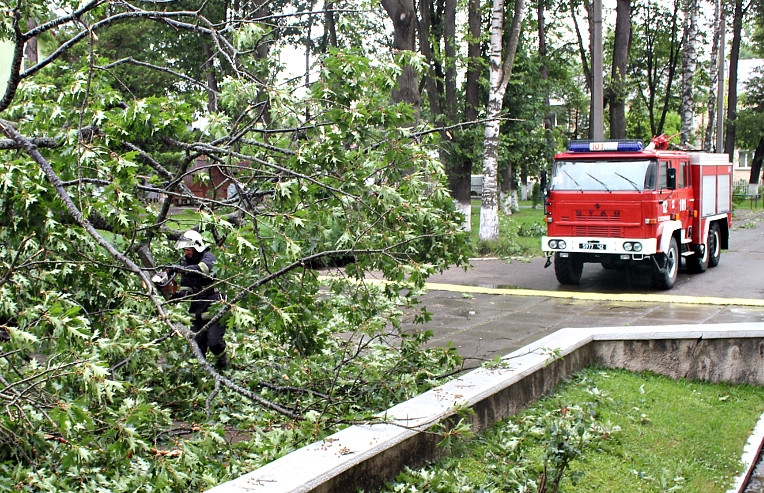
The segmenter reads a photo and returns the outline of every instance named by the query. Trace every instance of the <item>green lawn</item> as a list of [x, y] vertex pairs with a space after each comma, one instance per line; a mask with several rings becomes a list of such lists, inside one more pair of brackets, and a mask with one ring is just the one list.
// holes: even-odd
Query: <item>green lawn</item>
[[499, 239], [487, 242], [478, 240], [480, 221], [480, 200], [472, 200], [471, 235], [472, 243], [478, 256], [523, 257], [531, 257], [540, 255], [540, 237], [546, 233], [546, 226], [544, 222], [543, 205], [538, 205], [534, 209], [531, 201], [521, 201], [519, 210], [510, 216], [500, 215], [499, 224]]
[[180, 211], [170, 216], [167, 223], [169, 227], [181, 230], [191, 229], [199, 224], [200, 220], [200, 214], [195, 208], [185, 208], [178, 210]]
[[[560, 458], [576, 456], [563, 476], [559, 493], [644, 492], [724, 493], [742, 470], [740, 459], [744, 445], [764, 409], [764, 388], [745, 385], [714, 384], [683, 380], [676, 381], [660, 375], [607, 369], [587, 369], [562, 385], [556, 392], [515, 417], [497, 424], [489, 431], [475, 438], [452, 445], [452, 454], [436, 464], [418, 471], [405, 470], [385, 491], [481, 491], [490, 492], [523, 491], [518, 484], [538, 480], [546, 466], [548, 491], [553, 491], [550, 482]], [[526, 491], [539, 491], [536, 486]]]

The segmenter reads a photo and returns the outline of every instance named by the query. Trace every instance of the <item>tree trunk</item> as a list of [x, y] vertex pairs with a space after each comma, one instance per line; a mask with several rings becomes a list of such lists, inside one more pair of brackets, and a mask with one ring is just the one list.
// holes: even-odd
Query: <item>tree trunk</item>
[[679, 31], [679, 6], [677, 2], [674, 7], [671, 20], [671, 39], [668, 71], [666, 88], [663, 100], [663, 105], [661, 111], [661, 116], [655, 134], [658, 135], [662, 134], [668, 112], [671, 105], [671, 90], [679, 62], [679, 58], [681, 47], [681, 40], [677, 38]]
[[743, 0], [735, 0], [735, 6], [733, 22], [733, 38], [731, 48], [729, 63], [727, 107], [726, 126], [726, 133], [724, 141], [724, 152], [728, 154], [730, 161], [734, 160], [735, 143], [736, 135], [736, 117], [738, 73], [738, 66], [742, 33], [743, 13]]
[[438, 90], [437, 84], [438, 78], [435, 67], [439, 65], [440, 61], [436, 59], [431, 43], [432, 35], [432, 4], [431, 0], [421, 0], [419, 4], [420, 8], [419, 37], [420, 51], [429, 64], [429, 71], [423, 75], [426, 90], [431, 112], [434, 120], [443, 114], [443, 108], [441, 104], [441, 97], [442, 91]]
[[758, 191], [758, 185], [761, 174], [763, 161], [764, 161], [764, 136], [763, 134], [755, 151], [751, 167], [751, 172], [749, 180], [749, 194], [751, 189]]
[[207, 59], [202, 69], [204, 71], [207, 83], [207, 87], [208, 101], [207, 108], [210, 113], [214, 113], [217, 112], [217, 95], [219, 91], [218, 88], [216, 76], [216, 72], [214, 66], [214, 54], [210, 43], [204, 43], [204, 52]]
[[613, 51], [612, 80], [609, 93], [610, 123], [610, 137], [616, 139], [622, 139], [626, 137], [626, 99], [627, 95], [626, 80], [626, 73], [631, 37], [631, 0], [618, 0], [616, 9], [617, 13]]
[[592, 85], [592, 76], [586, 49], [575, 12], [575, 5], [571, 2], [570, 6], [572, 19], [576, 34], [579, 53], [581, 60], [584, 77], [588, 89], [591, 93]]
[[510, 215], [519, 210], [518, 195], [518, 184], [514, 174], [514, 167], [511, 162], [501, 169], [500, 191], [499, 210], [506, 215]]
[[[37, 36], [31, 38], [26, 42], [25, 51], [25, 68], [29, 68], [37, 65], [39, 58]], [[34, 17], [30, 16], [27, 20], [27, 30], [30, 31], [39, 25]]]
[[592, 34], [595, 28], [594, 17], [594, 10], [592, 2], [588, 0], [584, 0], [584, 5], [587, 12], [587, 18], [589, 33], [589, 51], [591, 58], [591, 67], [589, 83], [590, 95], [588, 139], [594, 139], [594, 129], [593, 118], [595, 114], [595, 110], [594, 106], [595, 102], [595, 94], [594, 90], [596, 65], [595, 58], [594, 36]]
[[445, 105], [444, 109], [449, 123], [455, 122], [457, 118], [456, 103], [456, 59], [457, 55], [456, 46], [456, 18], [457, 0], [445, 0], [444, 19], [444, 40], [446, 60], [445, 81]]
[[710, 61], [710, 69], [709, 73], [710, 79], [710, 83], [708, 101], [708, 123], [706, 127], [703, 148], [707, 153], [713, 151], [714, 133], [716, 126], [716, 107], [718, 80], [719, 75], [718, 68], [718, 59], [720, 51], [723, 52], [720, 48], [721, 30], [724, 25], [724, 17], [722, 9], [720, 7], [720, 0], [716, 2], [714, 17], [714, 28]]
[[[464, 113], [466, 122], [473, 122], [477, 120], [478, 116], [480, 86], [479, 81], [481, 73], [481, 48], [480, 41], [481, 31], [480, 0], [470, 0], [468, 16], [469, 34], [467, 69], [465, 87], [465, 104]], [[471, 231], [471, 184], [472, 162], [464, 153], [457, 153], [450, 162], [449, 171], [449, 186], [457, 208], [464, 214], [465, 220], [462, 227], [466, 231]]]
[[692, 135], [692, 131], [694, 127], [694, 93], [693, 78], [696, 68], [696, 55], [698, 5], [697, 0], [685, 0], [684, 9], [684, 35], [682, 63], [682, 96], [680, 113], [681, 117], [681, 132], [680, 143], [685, 146], [693, 141]]
[[[413, 0], [382, 0], [381, 2], [393, 23], [394, 31], [393, 48], [397, 51], [414, 51], [416, 47], [417, 24], [416, 11]], [[392, 93], [393, 101], [397, 103], [404, 102], [412, 105], [417, 121], [421, 102], [418, 84], [418, 76], [411, 64], [406, 64], [403, 68], [398, 80], [398, 86]]]
[[[547, 81], [548, 79], [548, 64], [546, 39], [545, 8], [545, 0], [540, 0], [538, 4], [537, 15], [539, 47], [539, 56], [541, 64], [540, 69], [540, 74], [541, 78], [544, 82], [545, 91], [544, 96], [544, 106], [546, 113], [543, 121], [545, 132], [545, 136], [549, 149], [554, 149], [554, 138], [552, 132], [554, 121], [554, 115], [551, 111], [549, 92]], [[522, 200], [527, 200], [528, 190], [528, 175], [526, 170], [522, 177], [523, 193]]]
[[502, 65], [502, 43], [504, 4], [503, 0], [493, 0], [491, 31], [490, 76], [489, 96], [486, 115], [487, 120], [484, 136], [483, 167], [483, 187], [480, 220], [479, 239], [484, 240], [498, 239], [498, 148], [500, 132], [500, 120], [504, 94], [510, 77], [519, 40], [524, 8], [524, 0], [515, 0], [514, 15], [505, 58]]
[[[428, 62], [429, 69], [424, 75], [424, 84], [430, 106], [431, 119], [448, 127], [458, 121], [456, 87], [456, 52], [455, 47], [456, 39], [456, 0], [444, 0], [433, 6], [432, 0], [421, 0], [419, 4], [420, 13], [419, 32], [420, 50]], [[458, 208], [465, 216], [462, 228], [468, 232], [471, 228], [471, 203], [470, 188], [471, 162], [460, 152], [449, 152], [460, 143], [454, 141], [454, 135], [449, 131], [440, 131], [442, 141], [439, 149], [440, 159], [444, 164], [449, 182], [449, 188]], [[478, 118], [475, 110], [466, 120]], [[434, 50], [432, 42], [444, 48]], [[437, 38], [436, 33], [442, 33], [442, 39]], [[436, 52], [441, 53], [440, 57], [435, 56]]]
[[481, 45], [480, 41], [481, 33], [481, 4], [480, 0], [469, 0], [469, 16], [468, 21], [469, 27], [470, 41], [468, 45], [468, 56], [466, 80], [466, 98], [465, 115], [467, 121], [473, 121], [477, 119], [478, 113], [478, 108], [480, 107], [479, 94], [480, 87], [479, 82], [482, 64], [481, 55]]
[[[646, 96], [640, 91], [648, 111], [651, 133], [656, 136], [663, 133], [666, 117], [671, 106], [673, 80], [677, 71], [677, 67], [681, 48], [681, 40], [677, 38], [679, 30], [678, 23], [679, 7], [675, 4], [669, 20], [670, 28], [668, 35], [669, 52], [668, 60], [660, 60], [654, 49], [657, 44], [662, 41], [657, 38], [662, 34], [656, 29], [647, 35], [645, 49], [647, 56], [645, 61], [647, 78], [646, 84], [648, 93]], [[653, 15], [648, 15], [645, 21], [652, 26], [654, 15], [663, 15], [657, 9]], [[661, 89], [660, 84], [662, 80], [666, 80], [662, 101], [659, 102]]]
[[[456, 61], [457, 54], [456, 25], [457, 0], [445, 0], [444, 37], [446, 58], [445, 83], [445, 102], [444, 109], [448, 123], [454, 123], [458, 120], [457, 109], [457, 84]], [[457, 203], [457, 207], [466, 216], [462, 227], [467, 231], [471, 231], [471, 176], [472, 162], [461, 153], [450, 153], [447, 159], [449, 164], [448, 169], [455, 179], [449, 180], [453, 197]], [[473, 74], [475, 64], [479, 63], [480, 53], [479, 39], [480, 33], [480, 0], [472, 0], [470, 4], [469, 20], [470, 34], [476, 41], [470, 44], [468, 50], [468, 56], [473, 57], [473, 43], [477, 46], [476, 58], [468, 60], [467, 101], [465, 107], [465, 113], [466, 121], [473, 121], [477, 119], [477, 93], [479, 89], [477, 80], [478, 75]], [[469, 98], [474, 99], [476, 104], [473, 109]], [[473, 18], [475, 14], [477, 18], [477, 25]], [[476, 85], [470, 88], [471, 83]]]
[[336, 48], [338, 45], [336, 31], [336, 24], [334, 14], [334, 2], [326, 0], [325, 3], [325, 18], [324, 35], [325, 39], [324, 43], [324, 52], [327, 45]]
[[[540, 69], [539, 69], [541, 78], [544, 82], [548, 80], [547, 49], [545, 31], [546, 29], [544, 13], [544, 0], [539, 0], [537, 8], [537, 23], [538, 45], [540, 64]], [[545, 95], [545, 102], [548, 106], [549, 102], [548, 91]]]

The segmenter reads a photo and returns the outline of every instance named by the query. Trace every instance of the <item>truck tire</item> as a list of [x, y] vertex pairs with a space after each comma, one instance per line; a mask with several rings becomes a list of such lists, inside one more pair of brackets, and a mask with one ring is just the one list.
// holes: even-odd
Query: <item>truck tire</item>
[[717, 223], [711, 223], [709, 230], [709, 234], [707, 246], [709, 253], [709, 267], [715, 267], [720, 263], [721, 249], [721, 244], [720, 229]]
[[679, 252], [676, 240], [673, 236], [670, 241], [669, 246], [665, 254], [665, 269], [656, 269], [655, 276], [655, 285], [657, 289], [667, 290], [673, 288], [676, 281], [679, 268], [680, 260]]
[[555, 274], [559, 283], [565, 285], [575, 285], [579, 284], [581, 278], [584, 262], [574, 256], [562, 257], [556, 252], [554, 262]]
[[696, 253], [689, 257], [687, 257], [686, 264], [688, 272], [695, 274], [698, 273], [702, 273], [706, 271], [709, 265], [709, 256], [712, 232], [710, 230], [704, 246], [704, 254], [701, 256]]

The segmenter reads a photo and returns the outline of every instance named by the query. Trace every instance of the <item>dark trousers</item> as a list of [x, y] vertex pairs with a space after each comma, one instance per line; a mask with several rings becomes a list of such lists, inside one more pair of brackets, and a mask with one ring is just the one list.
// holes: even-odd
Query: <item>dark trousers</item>
[[[223, 354], [226, 348], [226, 344], [224, 338], [226, 328], [217, 321], [209, 326], [205, 332], [196, 336], [196, 341], [202, 353], [206, 357], [208, 348], [215, 356], [219, 356]], [[198, 332], [205, 326], [208, 321], [206, 320], [194, 319], [192, 328], [193, 332]]]
[[[209, 326], [205, 332], [196, 336], [196, 341], [202, 353], [206, 357], [208, 348], [216, 356], [222, 355], [227, 347], [224, 338], [226, 328], [217, 321]], [[210, 310], [213, 302], [205, 300], [206, 301], [192, 301], [190, 305], [190, 313], [193, 319], [192, 327], [192, 331], [196, 333], [200, 331], [207, 323], [211, 317]], [[219, 299], [219, 294], [216, 292], [207, 296], [213, 299]]]

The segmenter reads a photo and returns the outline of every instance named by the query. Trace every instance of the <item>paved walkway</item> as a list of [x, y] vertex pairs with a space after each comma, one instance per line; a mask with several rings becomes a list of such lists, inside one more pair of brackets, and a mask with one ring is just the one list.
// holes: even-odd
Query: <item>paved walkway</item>
[[[476, 363], [509, 353], [561, 328], [592, 327], [654, 326], [680, 324], [707, 324], [753, 322], [764, 322], [764, 300], [745, 298], [730, 298], [687, 296], [675, 296], [669, 292], [633, 293], [567, 291], [557, 286], [552, 290], [542, 290], [495, 287], [497, 279], [505, 278], [501, 261], [475, 261], [476, 268], [469, 271], [452, 271], [430, 278], [427, 294], [423, 298], [424, 304], [433, 315], [431, 321], [424, 325], [413, 325], [413, 312], [406, 317], [404, 327], [408, 330], [431, 330], [434, 334], [429, 346], [444, 346], [451, 342], [463, 357]], [[547, 270], [546, 274], [554, 280], [554, 275]]]

